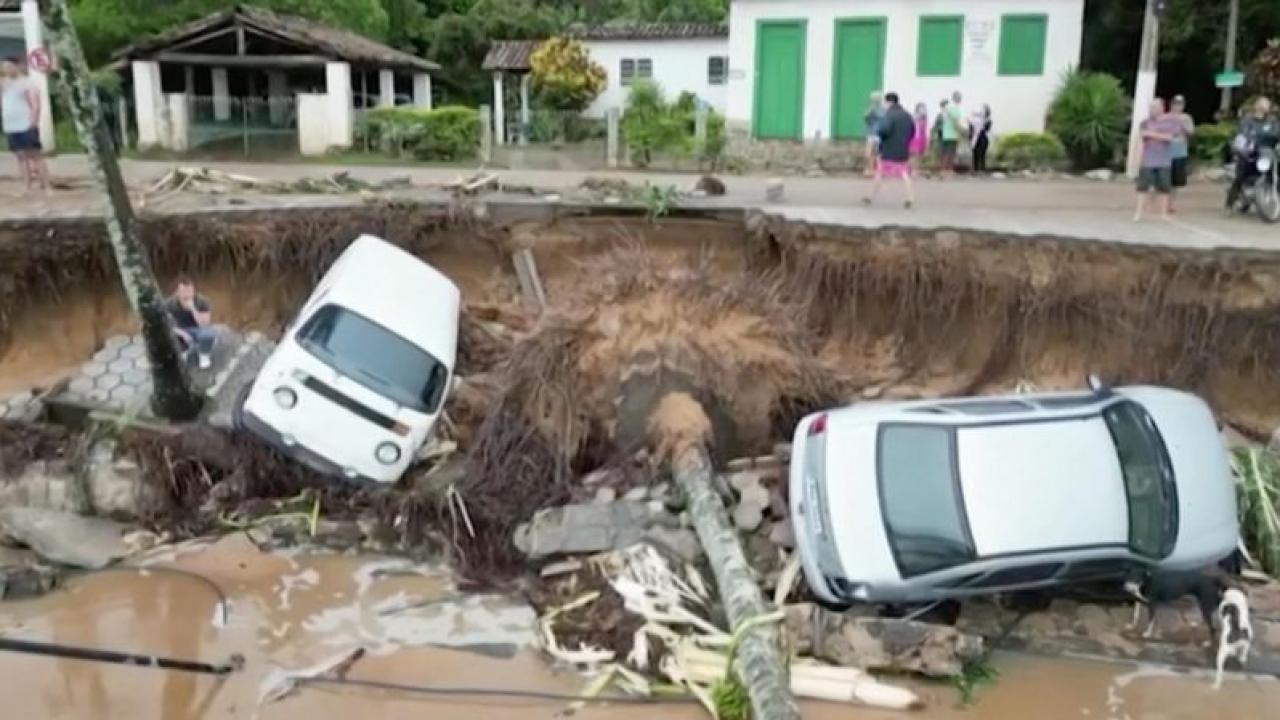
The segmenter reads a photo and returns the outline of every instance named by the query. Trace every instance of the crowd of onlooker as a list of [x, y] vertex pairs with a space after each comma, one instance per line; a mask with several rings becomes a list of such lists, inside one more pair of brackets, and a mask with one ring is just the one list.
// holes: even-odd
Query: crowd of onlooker
[[909, 208], [914, 204], [913, 174], [919, 171], [926, 157], [934, 152], [944, 179], [954, 174], [958, 158], [968, 155], [970, 172], [979, 174], [987, 172], [987, 155], [994, 141], [994, 125], [990, 106], [985, 104], [972, 113], [965, 113], [962, 94], [958, 91], [940, 101], [937, 112], [932, 115], [927, 104], [922, 102], [916, 104], [912, 113], [906, 112], [897, 93], [872, 93], [864, 119], [865, 126], [867, 175], [876, 178], [871, 195], [863, 200], [868, 204], [878, 195], [883, 177], [896, 178], [903, 182], [906, 194], [905, 206]]

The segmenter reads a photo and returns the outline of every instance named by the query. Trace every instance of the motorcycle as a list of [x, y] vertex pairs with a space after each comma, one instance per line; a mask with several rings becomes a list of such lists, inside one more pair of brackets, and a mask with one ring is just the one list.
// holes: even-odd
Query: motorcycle
[[1277, 137], [1267, 134], [1255, 141], [1239, 136], [1232, 143], [1237, 157], [1236, 172], [1244, 175], [1238, 189], [1238, 194], [1231, 203], [1232, 209], [1245, 213], [1254, 208], [1266, 223], [1280, 222], [1280, 165], [1277, 153]]

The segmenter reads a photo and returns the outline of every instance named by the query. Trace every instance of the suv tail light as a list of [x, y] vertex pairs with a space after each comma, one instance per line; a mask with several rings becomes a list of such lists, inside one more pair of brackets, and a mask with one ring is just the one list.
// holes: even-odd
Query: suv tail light
[[814, 418], [808, 429], [808, 435], [812, 437], [821, 434], [826, 431], [828, 416], [825, 412]]

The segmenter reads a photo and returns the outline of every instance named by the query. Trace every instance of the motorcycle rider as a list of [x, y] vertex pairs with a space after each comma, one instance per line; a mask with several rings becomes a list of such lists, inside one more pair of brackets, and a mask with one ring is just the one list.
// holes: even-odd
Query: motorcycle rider
[[1234, 209], [1248, 181], [1258, 174], [1255, 165], [1255, 154], [1258, 142], [1264, 140], [1273, 143], [1280, 138], [1280, 121], [1273, 112], [1271, 101], [1265, 97], [1259, 97], [1253, 105], [1251, 113], [1241, 118], [1240, 127], [1233, 144], [1235, 160], [1235, 177], [1227, 195], [1226, 204], [1227, 211]]

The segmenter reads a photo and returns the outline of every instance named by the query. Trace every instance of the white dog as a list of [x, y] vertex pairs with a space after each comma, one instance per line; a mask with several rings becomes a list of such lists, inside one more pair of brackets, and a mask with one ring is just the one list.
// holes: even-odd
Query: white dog
[[1228, 588], [1224, 592], [1217, 611], [1220, 628], [1219, 632], [1214, 689], [1220, 689], [1225, 665], [1228, 658], [1235, 658], [1243, 667], [1247, 662], [1253, 635], [1250, 620], [1247, 596], [1242, 590], [1235, 588]]

